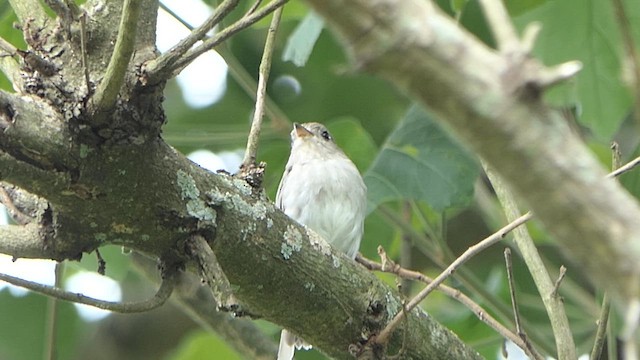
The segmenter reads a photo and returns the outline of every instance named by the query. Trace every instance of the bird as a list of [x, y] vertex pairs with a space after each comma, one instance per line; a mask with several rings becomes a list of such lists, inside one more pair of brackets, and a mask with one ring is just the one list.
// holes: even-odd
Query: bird
[[[291, 133], [291, 151], [276, 196], [276, 206], [292, 219], [316, 232], [332, 246], [354, 260], [358, 251], [364, 230], [364, 221], [366, 214], [366, 186], [357, 168], [338, 146], [325, 126], [316, 122], [302, 123], [294, 123]], [[304, 341], [285, 329], [282, 329], [277, 360], [292, 360], [296, 348], [311, 348]]]

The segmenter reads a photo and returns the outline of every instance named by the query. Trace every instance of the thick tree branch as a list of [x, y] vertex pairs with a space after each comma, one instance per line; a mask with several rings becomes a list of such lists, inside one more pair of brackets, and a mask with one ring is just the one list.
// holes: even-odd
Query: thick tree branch
[[390, 0], [369, 1], [365, 0], [307, 0], [341, 36], [355, 66], [385, 78], [427, 106], [465, 143], [473, 148], [502, 175], [512, 188], [531, 208], [568, 255], [583, 266], [587, 274], [597, 284], [610, 290], [621, 303], [631, 303], [640, 296], [640, 248], [632, 244], [640, 242], [640, 205], [613, 180], [605, 178], [605, 171], [587, 148], [570, 130], [559, 114], [544, 106], [539, 99], [541, 82], [530, 80], [543, 75], [539, 65], [515, 63], [488, 48], [461, 28], [451, 19], [430, 2], [415, 0], [406, 1]]

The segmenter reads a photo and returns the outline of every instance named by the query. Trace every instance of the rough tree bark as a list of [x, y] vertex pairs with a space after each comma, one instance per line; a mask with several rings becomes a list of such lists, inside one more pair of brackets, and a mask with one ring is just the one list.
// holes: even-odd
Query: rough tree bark
[[[145, 82], [144, 64], [158, 56], [155, 47], [155, 22], [158, 3], [154, 0], [87, 1], [85, 15], [56, 1], [61, 21], [48, 18], [38, 0], [16, 0], [11, 2], [20, 20], [29, 48], [19, 53], [16, 61], [4, 59], [0, 65], [13, 81], [16, 93], [0, 92], [0, 180], [18, 210], [29, 216], [28, 224], [5, 227], [1, 231], [0, 252], [19, 257], [73, 260], [106, 244], [118, 244], [156, 257], [170, 265], [190, 264], [201, 257], [193, 256], [189, 242], [195, 237], [205, 239], [211, 246], [225, 274], [241, 304], [225, 304], [238, 313], [260, 316], [293, 330], [334, 358], [350, 358], [401, 309], [401, 298], [368, 271], [331, 249], [322, 240], [285, 216], [266, 198], [262, 190], [229, 175], [208, 173], [164, 143], [160, 133], [165, 120], [162, 104], [164, 81]], [[479, 358], [478, 354], [419, 309], [410, 312], [385, 349], [392, 354], [403, 348], [404, 358]], [[200, 262], [196, 268], [209, 266]]]

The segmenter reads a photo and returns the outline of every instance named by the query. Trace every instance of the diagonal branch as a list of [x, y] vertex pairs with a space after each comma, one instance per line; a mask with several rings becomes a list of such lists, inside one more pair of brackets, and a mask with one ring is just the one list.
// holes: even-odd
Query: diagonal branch
[[207, 39], [200, 45], [190, 50], [171, 65], [164, 68], [158, 68], [156, 64], [157, 59], [146, 63], [145, 80], [147, 84], [154, 84], [168, 79], [176, 74], [203, 53], [212, 49], [233, 35], [257, 22], [285, 4], [289, 0], [274, 0], [269, 3], [258, 10], [251, 13], [247, 14], [229, 26]]
[[[576, 359], [575, 345], [562, 299], [552, 295], [554, 291], [554, 284], [526, 227], [521, 227], [514, 230], [514, 241], [521, 253], [541, 297], [551, 323], [557, 350], [558, 359]], [[508, 221], [518, 218], [521, 214], [513, 195], [493, 169], [484, 162], [482, 162], [486, 173], [496, 193]]]
[[516, 219], [486, 238], [469, 248], [453, 262], [439, 275], [413, 298], [405, 307], [405, 311], [398, 312], [376, 339], [377, 342], [383, 344], [387, 341], [397, 326], [403, 321], [405, 314], [413, 309], [435, 289], [454, 273], [458, 268], [477, 254], [483, 251], [489, 247], [500, 241], [510, 232], [527, 221], [532, 217], [531, 213], [527, 213]]
[[168, 51], [147, 64], [146, 71], [153, 73], [161, 73], [165, 72], [165, 69], [171, 68], [179, 58], [185, 54], [196, 42], [202, 40], [210, 30], [221, 22], [237, 5], [240, 0], [225, 0], [215, 9], [213, 13], [203, 24], [196, 28], [186, 37]]

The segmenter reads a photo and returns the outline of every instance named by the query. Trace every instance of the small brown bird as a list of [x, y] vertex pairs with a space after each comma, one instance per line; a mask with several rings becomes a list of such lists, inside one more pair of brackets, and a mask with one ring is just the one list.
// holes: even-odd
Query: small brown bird
[[[363, 231], [366, 208], [366, 187], [357, 168], [335, 143], [333, 138], [324, 125], [317, 123], [305, 123], [301, 125], [296, 123], [291, 134], [291, 153], [276, 196], [276, 204], [288, 216], [318, 233], [330, 244], [354, 259], [358, 251]], [[307, 349], [311, 347], [286, 330], [282, 330], [277, 360], [293, 360], [294, 347]]]

